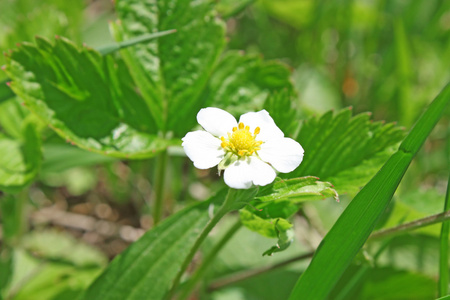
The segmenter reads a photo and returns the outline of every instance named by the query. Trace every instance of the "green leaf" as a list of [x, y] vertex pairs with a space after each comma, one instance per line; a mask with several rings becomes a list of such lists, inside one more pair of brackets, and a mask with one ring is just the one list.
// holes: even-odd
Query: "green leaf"
[[333, 189], [331, 184], [327, 182], [321, 182], [314, 176], [285, 180], [278, 178], [270, 185], [261, 188], [251, 206], [240, 210], [240, 216], [242, 224], [251, 230], [269, 238], [278, 238], [278, 244], [267, 251], [262, 255], [268, 255], [285, 250], [292, 241], [293, 233], [292, 224], [287, 220], [299, 210], [300, 206], [299, 204], [305, 201], [320, 200], [330, 197], [333, 197], [338, 200], [337, 192]]
[[223, 18], [227, 19], [237, 15], [249, 6], [255, 2], [255, 0], [223, 0], [219, 2], [218, 1], [216, 8], [218, 12]]
[[114, 259], [103, 274], [93, 283], [87, 291], [84, 299], [119, 299], [123, 300], [138, 299], [150, 299], [155, 300], [162, 299], [169, 290], [184, 261], [203, 229], [210, 219], [208, 209], [212, 204], [217, 205], [226, 197], [223, 191], [207, 201], [188, 207], [166, 219], [135, 242], [124, 252]]
[[61, 232], [54, 230], [46, 230], [44, 231], [34, 231], [24, 237], [22, 242], [23, 248], [30, 252], [36, 257], [47, 260], [55, 261], [68, 264], [79, 267], [102, 267], [106, 265], [107, 261], [107, 257], [100, 251], [92, 247], [78, 241], [67, 233]]
[[285, 231], [291, 228], [292, 224], [283, 218], [270, 218], [270, 216], [263, 217], [246, 209], [242, 209], [240, 212], [240, 217], [242, 224], [251, 230], [257, 232], [262, 235], [271, 238], [277, 238], [279, 231]]
[[[398, 151], [392, 156], [372, 179], [357, 195], [339, 218], [320, 244], [309, 266], [297, 283], [291, 294], [289, 299], [312, 299], [316, 300], [325, 299], [368, 238], [380, 216], [389, 204], [392, 197], [405, 172], [413, 158], [441, 116], [450, 100], [450, 83], [443, 90], [430, 105], [400, 146]], [[320, 281], [320, 289], [315, 288]]]
[[333, 189], [333, 185], [331, 183], [318, 181], [318, 178], [313, 176], [306, 176], [306, 177], [287, 179], [283, 179], [277, 178], [272, 184], [262, 188], [256, 198], [264, 202], [269, 201], [280, 201], [289, 200], [290, 202], [297, 203], [316, 200], [321, 200], [332, 197], [339, 202], [338, 193]]
[[199, 97], [206, 83], [216, 61], [224, 46], [224, 24], [216, 18], [210, 1], [203, 0], [194, 2], [185, 0], [156, 1], [150, 0], [143, 1], [137, 0], [120, 0], [115, 2], [117, 13], [120, 21], [111, 25], [113, 35], [118, 42], [128, 40], [146, 33], [176, 29], [176, 33], [145, 44], [140, 44], [121, 51], [123, 57], [158, 126], [166, 131], [172, 131], [179, 136], [191, 129], [195, 121], [195, 115], [204, 104]]
[[[388, 228], [397, 226], [408, 222], [427, 217], [432, 214], [436, 214], [442, 212], [442, 200], [444, 196], [437, 189], [429, 189], [427, 190], [415, 190], [408, 193], [404, 193], [401, 197], [394, 198], [395, 200], [393, 207], [387, 222], [383, 224], [383, 228]], [[440, 224], [429, 226], [417, 229], [413, 232], [432, 235], [438, 237], [440, 230]]]
[[[360, 267], [350, 266], [336, 286], [336, 288], [330, 296], [330, 299], [386, 300], [395, 300], [402, 299], [415, 300], [432, 299], [435, 294], [435, 289], [436, 283], [432, 278], [421, 274], [401, 270], [397, 270], [391, 267], [379, 268], [375, 268], [364, 265]], [[360, 271], [364, 271], [358, 281], [349, 293], [343, 298], [337, 298], [337, 292], [346, 287], [346, 283], [351, 282]]]
[[77, 167], [88, 166], [110, 162], [116, 161], [117, 159], [95, 153], [85, 151], [76, 147], [67, 144], [49, 143], [47, 144], [43, 144], [43, 154], [44, 160], [42, 164], [42, 173], [58, 173]]
[[211, 106], [220, 107], [225, 109], [236, 116], [240, 115], [249, 111], [260, 110], [271, 93], [280, 92], [286, 89], [287, 93], [291, 93], [293, 88], [290, 79], [290, 70], [284, 65], [275, 61], [264, 61], [260, 56], [254, 55], [244, 55], [237, 51], [228, 51], [222, 58], [211, 78], [203, 97], [207, 106]]
[[19, 248], [16, 248], [14, 254], [14, 279], [8, 292], [10, 298], [21, 300], [36, 299], [50, 299], [55, 300], [78, 299], [83, 293], [86, 288], [95, 278], [101, 272], [101, 268], [90, 266], [87, 267], [75, 266], [60, 262], [42, 259], [36, 259], [35, 257]]
[[282, 219], [278, 219], [275, 223], [275, 227], [277, 231], [277, 234], [278, 240], [277, 244], [264, 252], [263, 256], [267, 255], [272, 257], [273, 253], [280, 252], [285, 250], [290, 246], [293, 241], [294, 237], [294, 231], [292, 228], [292, 224], [289, 228], [286, 224], [282, 224]]
[[331, 110], [319, 118], [314, 117], [304, 122], [297, 139], [305, 151], [304, 159], [296, 170], [285, 176], [289, 178], [310, 175], [318, 176], [322, 180], [332, 182], [339, 194], [346, 192], [354, 194], [370, 179], [394, 151], [393, 147], [403, 138], [404, 134], [403, 130], [393, 124], [384, 125], [380, 122], [371, 122], [369, 113], [360, 114], [353, 117], [350, 109], [345, 109], [334, 115]]
[[294, 136], [298, 128], [299, 124], [297, 121], [299, 118], [298, 113], [292, 104], [294, 97], [294, 93], [287, 89], [277, 92], [272, 93], [267, 97], [263, 108], [267, 110], [270, 114], [279, 128], [284, 132], [285, 136]]
[[20, 140], [14, 140], [0, 134], [0, 190], [12, 193], [16, 192], [28, 185], [36, 176], [40, 166], [41, 160], [41, 146], [40, 139], [33, 123], [30, 122], [25, 124], [22, 132], [22, 136]]
[[13, 98], [8, 100], [9, 101], [0, 102], [0, 126], [4, 131], [8, 135], [16, 139], [20, 139], [22, 135], [22, 124], [24, 120], [27, 115], [27, 111], [21, 106], [17, 100]]
[[14, 97], [14, 94], [7, 84], [8, 80], [4, 81], [1, 81], [0, 84], [0, 104], [7, 100], [8, 100]]
[[121, 158], [144, 158], [151, 157], [164, 150], [173, 142], [162, 139], [156, 136], [157, 129], [149, 110], [140, 96], [133, 90], [133, 84], [125, 67], [120, 61], [114, 61], [112, 57], [102, 57], [97, 51], [84, 47], [77, 47], [67, 39], [57, 38], [54, 45], [42, 38], [36, 38], [37, 45], [23, 43], [8, 59], [6, 71], [13, 80], [11, 86], [15, 93], [23, 99], [27, 107], [66, 140], [86, 150]]

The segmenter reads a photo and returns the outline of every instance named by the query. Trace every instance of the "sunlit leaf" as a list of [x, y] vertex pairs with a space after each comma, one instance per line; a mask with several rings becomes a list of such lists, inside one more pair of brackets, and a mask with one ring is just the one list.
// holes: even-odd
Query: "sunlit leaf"
[[36, 176], [40, 166], [41, 160], [41, 146], [40, 139], [33, 123], [29, 123], [24, 125], [21, 138], [16, 140], [11, 139], [5, 136], [0, 134], [0, 190], [13, 193], [28, 185]]
[[236, 51], [228, 51], [221, 59], [211, 79], [203, 96], [208, 106], [220, 107], [237, 116], [246, 112], [260, 110], [264, 105], [266, 100], [271, 93], [279, 92], [285, 90], [292, 92], [292, 85], [290, 79], [290, 70], [284, 65], [275, 61], [264, 61], [260, 56], [252, 55], [245, 55]]
[[80, 147], [91, 151], [122, 158], [139, 158], [152, 157], [172, 143], [156, 136], [157, 129], [149, 110], [145, 103], [133, 88], [133, 84], [124, 65], [119, 61], [114, 61], [112, 57], [102, 57], [97, 51], [84, 47], [78, 47], [66, 39], [57, 38], [54, 44], [42, 38], [36, 38], [37, 45], [24, 43], [9, 57], [6, 71], [13, 80], [11, 87], [15, 93], [25, 101], [26, 106], [66, 140]]
[[339, 193], [348, 192], [352, 194], [356, 193], [376, 172], [389, 157], [393, 153], [395, 145], [404, 137], [404, 131], [399, 127], [389, 123], [385, 125], [381, 122], [371, 122], [370, 114], [364, 113], [352, 117], [351, 109], [345, 109], [335, 115], [331, 110], [320, 117], [314, 117], [304, 121], [297, 139], [305, 151], [304, 160], [297, 169], [284, 177], [293, 177], [310, 175], [317, 176], [322, 180], [331, 182]]
[[120, 0], [116, 2], [117, 14], [120, 21], [111, 25], [116, 41], [128, 40], [146, 33], [176, 29], [176, 33], [145, 44], [140, 44], [122, 51], [122, 55], [158, 126], [166, 131], [173, 131], [178, 135], [182, 135], [193, 127], [195, 123], [195, 115], [204, 103], [199, 98], [200, 94], [206, 83], [216, 61], [224, 46], [224, 24], [216, 18], [210, 2], [203, 0], [194, 2], [183, 0], [159, 1]]

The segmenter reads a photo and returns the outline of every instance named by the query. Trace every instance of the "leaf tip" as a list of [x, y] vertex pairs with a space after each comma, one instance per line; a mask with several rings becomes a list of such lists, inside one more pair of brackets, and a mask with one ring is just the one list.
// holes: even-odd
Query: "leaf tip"
[[352, 110], [353, 108], [353, 106], [349, 106], [348, 109], [348, 110]]

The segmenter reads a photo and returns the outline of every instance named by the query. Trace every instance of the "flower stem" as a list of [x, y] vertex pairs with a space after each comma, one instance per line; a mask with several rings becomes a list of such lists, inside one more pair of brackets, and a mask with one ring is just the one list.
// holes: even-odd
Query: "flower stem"
[[181, 278], [187, 268], [191, 262], [195, 254], [212, 229], [215, 227], [222, 217], [232, 210], [233, 204], [236, 197], [236, 190], [230, 188], [224, 202], [219, 209], [209, 221], [197, 239], [183, 263], [177, 275], [174, 280], [173, 286], [171, 290], [165, 299], [172, 299], [173, 296], [179, 284]]
[[213, 248], [203, 260], [200, 266], [193, 275], [187, 283], [183, 286], [183, 290], [177, 300], [183, 300], [188, 298], [197, 285], [199, 281], [210, 267], [212, 262], [223, 247], [234, 235], [242, 226], [242, 225], [239, 219], [226, 233], [221, 239]]
[[155, 198], [153, 210], [153, 220], [155, 226], [161, 221], [163, 213], [164, 191], [165, 179], [165, 175], [167, 164], [167, 151], [163, 151], [163, 152], [159, 154], [157, 159], [154, 185], [155, 189]]

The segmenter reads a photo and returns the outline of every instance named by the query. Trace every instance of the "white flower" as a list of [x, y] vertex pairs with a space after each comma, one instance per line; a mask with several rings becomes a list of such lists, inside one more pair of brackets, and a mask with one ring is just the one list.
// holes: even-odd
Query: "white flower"
[[299, 166], [303, 158], [304, 151], [300, 144], [292, 139], [284, 137], [284, 133], [279, 129], [267, 111], [251, 112], [241, 115], [239, 122], [229, 113], [218, 108], [208, 107], [200, 110], [197, 116], [197, 121], [206, 131], [200, 131], [189, 132], [182, 140], [182, 145], [187, 155], [193, 162], [195, 167], [202, 169], [207, 169], [219, 165], [219, 171], [224, 170], [224, 180], [229, 187], [237, 189], [247, 189], [254, 185], [264, 186], [272, 182], [276, 176], [275, 170], [284, 173], [290, 172]]

